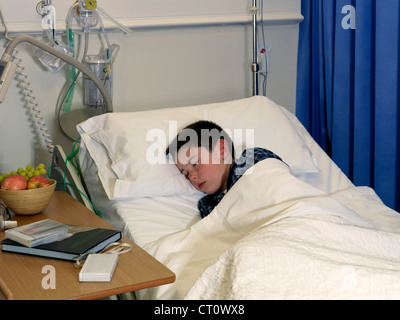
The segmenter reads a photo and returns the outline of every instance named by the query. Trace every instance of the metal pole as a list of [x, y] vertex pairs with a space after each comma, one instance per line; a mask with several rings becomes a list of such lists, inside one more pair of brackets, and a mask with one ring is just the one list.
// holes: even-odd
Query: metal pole
[[253, 16], [253, 21], [252, 19], [253, 25], [253, 56], [252, 69], [251, 67], [253, 74], [253, 96], [258, 95], [258, 79], [259, 65], [257, 59], [257, 10], [258, 12], [257, 5], [257, 0], [252, 0], [253, 2], [252, 9], [251, 7], [251, 12]]

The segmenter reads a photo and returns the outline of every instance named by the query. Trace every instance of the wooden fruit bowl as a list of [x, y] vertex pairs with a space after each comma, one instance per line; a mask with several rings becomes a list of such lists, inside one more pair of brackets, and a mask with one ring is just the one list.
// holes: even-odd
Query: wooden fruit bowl
[[48, 179], [51, 181], [51, 185], [44, 187], [35, 189], [17, 190], [6, 190], [0, 189], [0, 196], [8, 208], [15, 213], [19, 215], [31, 215], [39, 213], [47, 207], [55, 190], [56, 185], [56, 181], [53, 179]]

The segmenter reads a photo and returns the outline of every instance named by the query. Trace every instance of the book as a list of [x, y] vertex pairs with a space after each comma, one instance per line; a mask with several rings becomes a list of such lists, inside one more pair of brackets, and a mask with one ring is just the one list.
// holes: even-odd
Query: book
[[101, 251], [109, 244], [121, 240], [121, 232], [117, 230], [109, 229], [84, 227], [80, 226], [71, 226], [68, 230], [69, 236], [65, 238], [49, 243], [38, 245], [34, 247], [28, 247], [12, 240], [7, 238], [1, 241], [2, 251], [32, 255], [71, 261], [76, 261], [81, 255], [89, 253], [97, 253]]
[[5, 231], [5, 237], [28, 247], [33, 247], [38, 245], [47, 243], [52, 242], [59, 239], [64, 238], [68, 235], [68, 230], [71, 226], [49, 219], [46, 219], [11, 229]]

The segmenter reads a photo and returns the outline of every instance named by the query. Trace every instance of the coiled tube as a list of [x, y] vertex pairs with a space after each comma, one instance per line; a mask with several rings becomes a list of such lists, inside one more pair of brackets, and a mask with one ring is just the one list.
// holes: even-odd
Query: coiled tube
[[18, 81], [19, 80], [24, 93], [26, 95], [29, 106], [33, 112], [35, 118], [40, 130], [41, 134], [50, 153], [53, 153], [54, 145], [52, 140], [48, 132], [47, 127], [40, 110], [39, 105], [33, 92], [33, 90], [30, 85], [31, 84], [28, 78], [28, 74], [24, 72], [25, 68], [22, 63], [22, 59], [18, 56], [18, 52], [19, 51], [15, 50], [12, 56], [13, 62], [17, 65], [16, 72]]
[[[13, 52], [11, 57], [16, 65], [17, 66], [16, 71], [17, 75], [16, 77], [20, 81], [23, 91], [28, 99], [29, 103], [34, 114], [45, 142], [50, 153], [52, 154], [55, 147], [51, 138], [49, 134], [38, 104], [36, 101], [36, 97], [33, 93], [33, 90], [30, 86], [30, 82], [28, 78], [28, 75], [24, 72], [25, 68], [22, 63], [22, 59], [18, 55], [18, 50], [15, 49]], [[3, 15], [1, 8], [0, 9], [0, 16], [4, 24], [5, 31], [4, 34], [5, 39], [11, 42], [14, 40], [8, 36], [8, 31]]]

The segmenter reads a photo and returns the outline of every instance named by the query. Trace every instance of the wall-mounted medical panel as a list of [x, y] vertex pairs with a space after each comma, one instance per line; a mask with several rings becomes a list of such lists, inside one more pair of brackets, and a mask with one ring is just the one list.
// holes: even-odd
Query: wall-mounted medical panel
[[[140, 0], [97, 0], [97, 6], [120, 23], [132, 29], [161, 28], [166, 28], [239, 24], [246, 24], [251, 22], [251, 14], [252, 0], [150, 0], [146, 1]], [[42, 31], [42, 22], [36, 8], [40, 0], [35, 1], [19, 0], [0, 0], [0, 5], [10, 33], [34, 33]], [[299, 23], [302, 19], [300, 11], [300, 0], [257, 0], [257, 6], [263, 5], [263, 16], [265, 24], [273, 25], [292, 24]], [[66, 24], [65, 19], [69, 9], [76, 1], [70, 0], [54, 0], [50, 2], [56, 11], [56, 28], [60, 31], [64, 30]], [[110, 29], [114, 28], [115, 24], [105, 19], [105, 28]]]

